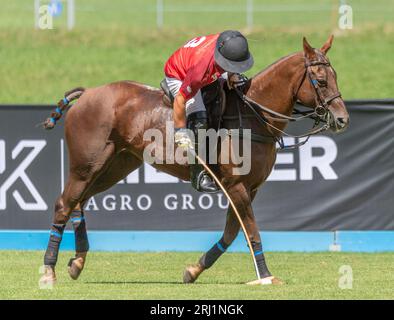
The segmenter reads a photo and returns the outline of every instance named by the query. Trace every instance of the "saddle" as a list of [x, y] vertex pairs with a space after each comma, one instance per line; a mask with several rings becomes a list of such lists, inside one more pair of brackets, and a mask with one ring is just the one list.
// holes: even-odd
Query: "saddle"
[[172, 107], [174, 100], [175, 97], [172, 94], [167, 84], [166, 79], [163, 79], [160, 83], [160, 87], [164, 93], [163, 100], [163, 101], [165, 104], [166, 105]]

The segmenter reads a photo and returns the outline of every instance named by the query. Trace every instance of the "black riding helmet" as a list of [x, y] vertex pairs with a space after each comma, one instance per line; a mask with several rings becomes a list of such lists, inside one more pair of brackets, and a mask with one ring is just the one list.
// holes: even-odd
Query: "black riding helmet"
[[253, 57], [249, 51], [247, 39], [238, 31], [229, 30], [221, 33], [218, 38], [215, 50], [214, 58], [216, 63], [225, 71], [235, 73], [242, 73], [248, 70], [253, 66], [254, 62]]

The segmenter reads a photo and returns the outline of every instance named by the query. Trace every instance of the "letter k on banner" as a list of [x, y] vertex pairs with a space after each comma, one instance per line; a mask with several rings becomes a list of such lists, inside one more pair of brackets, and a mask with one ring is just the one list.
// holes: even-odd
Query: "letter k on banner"
[[[41, 151], [47, 144], [45, 140], [21, 140], [12, 151], [11, 157], [14, 161], [18, 157], [25, 148], [33, 148], [20, 163], [12, 173], [10, 173], [8, 177], [0, 187], [0, 210], [6, 210], [7, 206], [7, 192], [19, 179], [23, 182], [34, 200], [30, 202], [24, 200], [24, 199], [18, 190], [13, 191], [12, 195], [22, 210], [33, 210], [44, 211], [48, 209], [47, 205], [35, 187], [25, 171], [32, 163]], [[6, 145], [4, 140], [0, 140], [0, 175], [6, 174]]]

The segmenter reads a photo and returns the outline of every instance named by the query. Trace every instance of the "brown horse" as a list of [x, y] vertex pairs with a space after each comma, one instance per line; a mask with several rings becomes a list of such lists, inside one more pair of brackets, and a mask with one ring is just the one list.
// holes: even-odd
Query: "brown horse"
[[[59, 102], [59, 107], [46, 122], [46, 128], [52, 128], [72, 100], [80, 98], [68, 111], [65, 123], [65, 133], [69, 152], [70, 168], [68, 180], [63, 192], [56, 201], [54, 217], [49, 244], [44, 259], [45, 273], [40, 281], [51, 284], [56, 280], [55, 269], [59, 247], [64, 227], [71, 216], [76, 236], [76, 257], [70, 260], [69, 269], [70, 276], [74, 279], [78, 277], [85, 263], [88, 244], [82, 206], [89, 198], [108, 189], [143, 164], [143, 152], [149, 142], [142, 139], [146, 129], [157, 128], [165, 135], [166, 122], [172, 119], [172, 109], [163, 102], [163, 91], [134, 82], [122, 81], [95, 88], [83, 89], [78, 88], [66, 94], [65, 98]], [[252, 101], [257, 105], [264, 106], [286, 118], [292, 115], [294, 104], [298, 101], [315, 110], [319, 107], [327, 111], [326, 119], [332, 131], [339, 132], [347, 127], [349, 118], [345, 105], [338, 91], [335, 71], [331, 66], [326, 54], [332, 45], [332, 35], [320, 50], [312, 48], [304, 38], [303, 51], [289, 55], [277, 61], [251, 79], [244, 97], [247, 101]], [[275, 141], [281, 134], [287, 123], [269, 112], [258, 110], [259, 115], [267, 122], [264, 126], [248, 108], [241, 108], [244, 128], [250, 128], [255, 135], [275, 137], [270, 141], [252, 141], [251, 171], [246, 175], [233, 175], [234, 164], [219, 164], [213, 169], [230, 195], [242, 217], [250, 238], [255, 254], [259, 255], [258, 267], [263, 283], [275, 283], [279, 282], [269, 272], [262, 252], [261, 241], [251, 204], [256, 195], [258, 189], [270, 174], [276, 159], [276, 148]], [[231, 208], [229, 207], [223, 237], [195, 265], [187, 267], [184, 276], [184, 282], [194, 282], [200, 274], [214, 263], [237, 236], [240, 226]], [[222, 128], [239, 128], [238, 118], [230, 116], [238, 113], [237, 106], [241, 100], [234, 90], [228, 90], [225, 111], [223, 117]], [[169, 164], [154, 164], [157, 169], [184, 180], [189, 180], [189, 170], [187, 165]]]

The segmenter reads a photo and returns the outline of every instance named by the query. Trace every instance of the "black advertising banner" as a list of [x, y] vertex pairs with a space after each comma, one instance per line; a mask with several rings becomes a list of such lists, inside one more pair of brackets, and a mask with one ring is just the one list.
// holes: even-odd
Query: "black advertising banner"
[[[274, 170], [268, 180], [261, 188], [253, 204], [254, 211], [261, 230], [394, 230], [394, 101], [385, 100], [381, 101], [347, 101], [351, 124], [348, 130], [340, 135], [322, 134], [311, 137], [308, 143], [298, 149], [279, 152]], [[54, 130], [48, 132], [36, 126], [46, 118], [53, 106], [0, 106], [0, 229], [47, 229], [51, 223], [55, 199], [58, 197], [67, 178], [67, 150], [64, 139], [62, 120]], [[203, 194], [193, 191], [190, 184], [160, 172], [146, 164], [109, 190], [90, 199], [86, 207], [89, 230], [223, 230], [227, 201], [223, 194]], [[311, 128], [309, 122], [296, 130]], [[287, 143], [298, 142], [288, 138]]]

